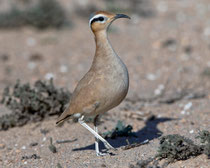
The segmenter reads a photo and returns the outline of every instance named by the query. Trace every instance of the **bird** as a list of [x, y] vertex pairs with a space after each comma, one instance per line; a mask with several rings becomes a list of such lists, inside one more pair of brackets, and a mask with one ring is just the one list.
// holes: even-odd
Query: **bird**
[[[112, 22], [120, 18], [124, 18], [131, 19], [128, 15], [122, 14], [116, 14], [111, 12], [103, 11], [98, 11], [90, 15], [89, 26], [92, 31], [94, 35], [96, 47], [95, 51], [95, 55], [93, 59], [92, 64], [88, 72], [84, 76], [78, 83], [75, 89], [72, 94], [68, 107], [64, 111], [59, 117], [56, 124], [60, 124], [75, 115], [79, 116], [78, 122], [95, 136], [95, 148], [97, 156], [102, 156], [106, 154], [99, 151], [99, 140], [103, 142], [104, 145], [107, 150], [115, 150], [103, 137], [98, 134], [98, 130], [97, 125], [99, 117], [104, 113], [119, 105], [127, 95], [129, 86], [129, 76], [128, 71], [126, 66], [119, 56], [115, 52], [108, 38], [107, 32]], [[84, 118], [87, 117], [93, 117], [94, 130], [86, 124]]]

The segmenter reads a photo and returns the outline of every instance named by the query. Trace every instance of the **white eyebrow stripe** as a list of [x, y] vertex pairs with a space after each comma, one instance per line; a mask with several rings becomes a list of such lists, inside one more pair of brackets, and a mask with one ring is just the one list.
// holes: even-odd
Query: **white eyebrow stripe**
[[96, 15], [89, 20], [89, 25], [91, 28], [91, 23], [93, 19], [100, 17], [107, 17], [102, 14], [98, 14]]

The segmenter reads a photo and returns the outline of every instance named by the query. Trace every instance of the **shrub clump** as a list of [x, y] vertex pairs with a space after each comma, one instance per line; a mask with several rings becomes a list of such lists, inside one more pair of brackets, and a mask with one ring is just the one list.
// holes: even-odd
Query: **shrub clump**
[[204, 131], [201, 131], [197, 137], [198, 138], [200, 138], [202, 144], [203, 144], [205, 145], [201, 145], [202, 150], [203, 148], [203, 152], [210, 160], [210, 132], [206, 130], [202, 130]]
[[0, 28], [13, 28], [25, 26], [31, 26], [35, 27], [39, 29], [52, 28], [60, 28], [66, 24], [68, 23], [64, 9], [61, 6], [56, 0], [40, 0], [34, 6], [24, 9], [26, 10], [21, 10], [14, 6], [11, 10], [5, 13], [1, 13], [0, 16]]
[[185, 160], [191, 157], [192, 156], [196, 156], [201, 154], [203, 150], [193, 143], [193, 141], [177, 134], [173, 134], [175, 135], [171, 135], [163, 136], [160, 140], [160, 145], [159, 147], [157, 156], [162, 159], [164, 158], [168, 158], [170, 161], [179, 160]]
[[108, 138], [114, 139], [118, 137], [122, 137], [124, 136], [129, 137], [127, 136], [132, 136], [136, 137], [136, 134], [133, 132], [132, 131], [133, 127], [130, 125], [125, 126], [122, 121], [119, 120], [116, 125], [115, 128], [110, 131], [108, 131], [104, 133], [103, 132], [103, 137], [107, 139]]
[[[130, 168], [163, 168], [167, 167], [170, 163], [180, 160], [186, 160], [194, 156], [195, 157], [201, 154], [203, 154], [207, 155], [208, 159], [210, 159], [210, 132], [206, 130], [202, 130], [204, 131], [199, 132], [199, 135], [195, 138], [199, 138], [201, 141], [202, 145], [197, 145], [191, 140], [180, 135], [176, 134], [164, 136], [160, 138], [160, 145], [157, 151], [157, 154], [153, 157], [151, 157], [145, 160], [139, 160], [136, 165], [130, 165]], [[160, 167], [160, 161], [163, 159], [168, 159], [168, 161], [164, 162]]]
[[66, 90], [62, 89], [63, 88], [58, 89], [54, 86], [52, 78], [48, 83], [39, 80], [35, 82], [34, 86], [32, 87], [28, 84], [21, 84], [19, 79], [12, 89], [8, 87], [4, 89], [3, 97], [1, 103], [3, 104], [13, 112], [10, 114], [4, 115], [0, 117], [0, 130], [6, 130], [12, 127], [25, 125], [29, 121], [34, 121], [32, 122], [40, 121], [47, 117], [55, 115], [60, 115], [64, 110], [66, 105], [70, 99], [71, 93]]

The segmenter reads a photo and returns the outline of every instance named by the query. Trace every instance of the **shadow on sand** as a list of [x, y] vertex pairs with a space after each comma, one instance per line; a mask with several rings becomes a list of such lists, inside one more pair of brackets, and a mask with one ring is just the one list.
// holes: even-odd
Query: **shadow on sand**
[[[143, 128], [136, 132], [133, 133], [135, 133], [137, 137], [119, 137], [116, 139], [107, 139], [107, 140], [114, 148], [118, 148], [122, 146], [128, 145], [126, 141], [126, 139], [128, 140], [130, 144], [135, 143], [140, 143], [148, 139], [149, 141], [159, 137], [163, 134], [162, 133], [157, 127], [159, 123], [168, 122], [166, 121], [177, 120], [172, 118], [167, 118], [161, 117], [163, 118], [155, 118], [151, 120], [149, 120], [145, 122], [145, 126]], [[94, 143], [90, 145], [84, 147], [78, 148], [73, 149], [72, 151], [89, 150], [95, 150], [95, 145]], [[100, 149], [105, 149], [105, 148], [102, 142], [100, 142]]]

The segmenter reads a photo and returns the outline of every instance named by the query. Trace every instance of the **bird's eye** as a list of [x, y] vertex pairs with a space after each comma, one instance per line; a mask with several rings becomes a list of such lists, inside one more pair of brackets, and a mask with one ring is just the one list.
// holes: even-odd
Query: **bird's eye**
[[104, 21], [104, 17], [99, 17], [98, 20], [100, 21]]

